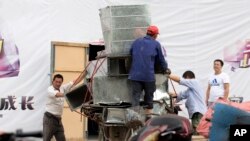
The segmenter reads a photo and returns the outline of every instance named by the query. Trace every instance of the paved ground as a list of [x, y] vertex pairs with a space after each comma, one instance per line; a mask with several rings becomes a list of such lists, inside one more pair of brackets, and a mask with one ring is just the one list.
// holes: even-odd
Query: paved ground
[[89, 136], [87, 140], [88, 141], [98, 141], [98, 136]]
[[208, 139], [207, 139], [202, 136], [192, 136], [192, 141], [208, 141]]
[[19, 141], [42, 141], [42, 138], [26, 137], [24, 138], [17, 138], [14, 140]]
[[86, 141], [98, 141], [97, 137], [96, 139], [92, 138], [93, 139], [89, 139]]

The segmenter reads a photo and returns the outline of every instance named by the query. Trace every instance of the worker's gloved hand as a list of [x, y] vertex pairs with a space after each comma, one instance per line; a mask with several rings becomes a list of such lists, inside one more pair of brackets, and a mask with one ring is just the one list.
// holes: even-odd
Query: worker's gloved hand
[[168, 67], [166, 70], [166, 74], [169, 75], [171, 74], [171, 71]]

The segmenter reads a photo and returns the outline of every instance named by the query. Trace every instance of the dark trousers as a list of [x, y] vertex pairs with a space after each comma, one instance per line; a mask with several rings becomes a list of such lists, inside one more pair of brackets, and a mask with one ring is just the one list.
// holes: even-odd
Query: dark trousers
[[133, 107], [138, 106], [139, 106], [140, 102], [140, 98], [143, 90], [144, 90], [144, 102], [146, 106], [147, 109], [153, 109], [153, 96], [155, 95], [153, 95], [156, 89], [155, 81], [151, 82], [135, 81], [131, 80], [132, 92], [132, 105]]
[[43, 141], [51, 141], [52, 137], [55, 136], [56, 141], [66, 141], [64, 133], [64, 129], [63, 125], [61, 121], [61, 118], [57, 117], [52, 114], [48, 112], [46, 112], [44, 113], [43, 122]]
[[195, 113], [194, 113], [191, 119], [192, 120], [192, 124], [194, 131], [194, 135], [198, 135], [198, 134], [196, 130], [196, 129], [200, 121], [200, 120], [203, 116], [201, 113], [197, 112]]

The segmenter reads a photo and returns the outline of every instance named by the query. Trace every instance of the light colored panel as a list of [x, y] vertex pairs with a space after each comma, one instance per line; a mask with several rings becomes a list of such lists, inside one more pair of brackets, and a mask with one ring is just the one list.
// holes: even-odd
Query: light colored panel
[[82, 139], [85, 135], [84, 136], [85, 131], [84, 133], [85, 121], [85, 117], [81, 117], [81, 115], [75, 112], [73, 112], [69, 109], [71, 108], [64, 108], [62, 119], [63, 125], [64, 125], [65, 135], [67, 139], [72, 138], [80, 138]]
[[[77, 79], [84, 69], [86, 64], [86, 50], [87, 44], [78, 43], [58, 42], [52, 42], [52, 46], [55, 50], [54, 51], [54, 67], [53, 71], [54, 69], [53, 75], [58, 73], [63, 75], [64, 79], [64, 83]], [[85, 135], [86, 118], [75, 112], [72, 112], [69, 107], [66, 101], [64, 103], [64, 107], [62, 119], [65, 131], [66, 139], [69, 140], [73, 139], [74, 140], [82, 140]]]
[[3, 39], [0, 39], [0, 54], [3, 46]]
[[81, 47], [62, 46], [57, 46], [56, 44], [55, 49], [55, 68], [54, 66], [55, 71], [81, 71], [84, 69], [85, 63], [85, 58], [84, 53], [85, 55], [85, 49]]

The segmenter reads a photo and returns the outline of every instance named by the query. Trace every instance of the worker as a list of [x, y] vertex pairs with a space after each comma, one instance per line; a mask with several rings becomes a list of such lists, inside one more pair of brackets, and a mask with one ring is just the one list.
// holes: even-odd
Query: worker
[[64, 132], [64, 128], [61, 119], [63, 111], [65, 93], [69, 92], [71, 88], [81, 82], [86, 75], [86, 72], [84, 72], [75, 80], [70, 82], [63, 85], [62, 86], [63, 80], [63, 75], [59, 74], [54, 75], [52, 82], [52, 85], [48, 87], [47, 92], [48, 96], [47, 94], [46, 110], [44, 114], [43, 121], [43, 141], [51, 141], [52, 136], [55, 136], [56, 141], [66, 141], [65, 135]]
[[212, 63], [214, 63], [213, 67], [214, 69], [214, 73], [210, 75], [208, 83], [208, 85], [206, 93], [206, 102], [209, 107], [213, 105], [213, 104], [218, 98], [222, 98], [226, 100], [228, 99], [230, 83], [230, 80], [229, 75], [222, 71], [222, 66], [223, 68], [224, 63], [221, 59], [217, 59]]
[[162, 69], [162, 72], [166, 72], [168, 68], [168, 65], [164, 58], [161, 48], [160, 44], [156, 39], [159, 33], [158, 27], [154, 26], [149, 26], [147, 29], [147, 35], [144, 37], [136, 39], [132, 44], [130, 49], [130, 53], [132, 57], [132, 63], [128, 78], [131, 82], [132, 92], [132, 106], [136, 108], [137, 107], [138, 108], [140, 104], [140, 98], [142, 94], [142, 93], [144, 89], [144, 102], [146, 106], [145, 107], [145, 114], [148, 115], [152, 114], [153, 104], [153, 95], [156, 89], [155, 78], [155, 65], [158, 61]]

